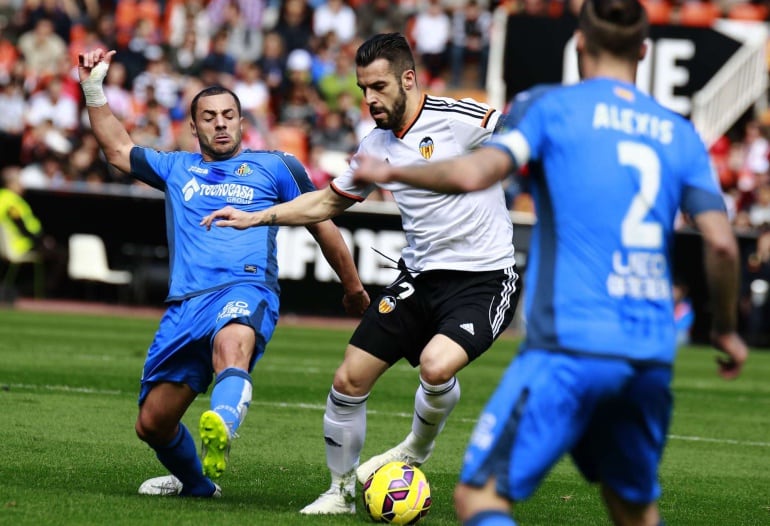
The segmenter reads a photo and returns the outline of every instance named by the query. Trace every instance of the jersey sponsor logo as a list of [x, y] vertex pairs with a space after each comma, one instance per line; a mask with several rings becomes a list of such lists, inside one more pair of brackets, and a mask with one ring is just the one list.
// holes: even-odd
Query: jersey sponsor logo
[[396, 300], [391, 296], [384, 296], [380, 301], [378, 305], [378, 312], [382, 314], [388, 314], [394, 310], [396, 306]]
[[202, 175], [207, 175], [208, 173], [208, 169], [197, 166], [189, 166], [188, 171]]
[[253, 170], [249, 167], [247, 163], [242, 163], [239, 167], [235, 172], [235, 174], [241, 177], [247, 176], [252, 174]]
[[434, 150], [434, 143], [432, 137], [424, 137], [419, 144], [419, 149], [420, 153], [425, 159], [429, 159], [432, 157]]
[[257, 272], [257, 266], [252, 264], [248, 264], [244, 266], [244, 272], [251, 273], [253, 274]]
[[475, 336], [475, 332], [474, 325], [473, 323], [462, 323], [464, 324], [460, 324], [460, 328], [464, 330], [470, 334]]
[[211, 185], [205, 184], [201, 184], [193, 177], [183, 186], [182, 190], [185, 201], [190, 201], [196, 193], [203, 196], [224, 197], [227, 203], [238, 204], [248, 204], [253, 202], [254, 198], [254, 189], [246, 185], [231, 183], [224, 183]]

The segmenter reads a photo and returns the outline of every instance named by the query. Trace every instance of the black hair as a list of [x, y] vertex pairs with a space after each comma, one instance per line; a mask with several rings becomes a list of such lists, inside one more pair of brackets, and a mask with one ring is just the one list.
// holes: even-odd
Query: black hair
[[638, 61], [640, 48], [649, 34], [649, 23], [646, 11], [639, 0], [585, 0], [580, 11], [578, 25], [585, 37], [586, 52], [594, 57], [603, 51], [618, 57], [633, 61]]
[[196, 112], [199, 99], [205, 97], [223, 94], [230, 94], [235, 101], [239, 117], [242, 114], [240, 101], [237, 95], [229, 89], [219, 85], [215, 85], [206, 88], [200, 91], [192, 100], [190, 109], [192, 118], [195, 119]]
[[406, 38], [399, 32], [377, 34], [366, 40], [358, 49], [356, 53], [355, 62], [358, 67], [364, 67], [369, 65], [376, 60], [381, 58], [387, 60], [391, 65], [391, 69], [398, 78], [404, 71], [416, 69], [414, 57], [410, 46]]

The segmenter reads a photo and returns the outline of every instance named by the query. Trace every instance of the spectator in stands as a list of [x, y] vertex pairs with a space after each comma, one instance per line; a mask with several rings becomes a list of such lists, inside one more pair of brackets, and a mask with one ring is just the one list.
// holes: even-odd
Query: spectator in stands
[[414, 43], [416, 53], [420, 58], [423, 68], [423, 74], [425, 78], [421, 80], [424, 86], [435, 88], [443, 83], [443, 75], [446, 69], [448, 48], [451, 36], [451, 20], [443, 8], [440, 0], [428, 0], [427, 6], [423, 7], [416, 16], [414, 25], [410, 36]]
[[210, 52], [203, 60], [201, 66], [202, 77], [205, 85], [214, 85], [216, 84], [232, 88], [235, 78], [237, 60], [231, 51], [229, 37], [229, 30], [226, 26], [219, 29], [212, 40], [212, 48]]
[[147, 105], [152, 98], [168, 109], [175, 107], [179, 97], [178, 93], [180, 88], [178, 76], [170, 69], [168, 61], [162, 48], [155, 44], [146, 48], [144, 53], [147, 63], [146, 69], [137, 75], [133, 82], [133, 94], [136, 101], [141, 105]]
[[313, 35], [313, 10], [305, 0], [287, 0], [282, 2], [277, 20], [272, 30], [282, 37], [286, 54], [296, 49], [310, 49], [310, 40]]
[[[173, 0], [168, 7], [167, 43], [172, 50], [176, 48], [185, 48], [191, 57], [202, 60], [208, 54], [210, 47], [210, 35], [213, 34], [212, 27], [204, 0]], [[195, 59], [185, 60], [189, 63]], [[190, 47], [190, 42], [194, 43]]]
[[476, 75], [474, 87], [483, 88], [486, 84], [486, 76], [488, 63], [492, 17], [491, 13], [479, 5], [478, 0], [468, 0], [463, 7], [458, 8], [454, 13], [452, 19], [452, 40], [450, 48], [451, 79], [450, 86], [454, 88], [461, 87], [462, 77], [468, 62], [474, 62], [476, 66]]
[[344, 45], [351, 42], [356, 34], [356, 14], [352, 7], [348, 5], [347, 0], [328, 0], [315, 9], [313, 20], [313, 34], [319, 38], [330, 33], [335, 34], [339, 43]]
[[9, 38], [7, 26], [7, 22], [2, 22], [0, 19], [0, 81], [10, 78], [13, 67], [19, 56], [19, 52], [13, 40]]
[[71, 145], [67, 144], [65, 148], [53, 142], [61, 137], [55, 129], [43, 134], [45, 138], [43, 143], [37, 151], [38, 155], [23, 167], [20, 175], [22, 183], [25, 188], [47, 189], [60, 189], [67, 186], [67, 177], [65, 171], [65, 155], [71, 151]]
[[280, 100], [282, 95], [285, 91], [287, 85], [287, 81], [285, 73], [287, 53], [285, 51], [284, 43], [280, 34], [276, 32], [267, 32], [264, 38], [263, 54], [259, 61], [265, 81], [270, 92], [270, 112], [273, 119], [277, 118], [279, 112]]
[[109, 104], [118, 118], [130, 128], [135, 121], [136, 105], [133, 94], [127, 87], [128, 83], [126, 68], [123, 63], [115, 61], [112, 65], [105, 80], [104, 90]]
[[18, 165], [21, 161], [22, 136], [25, 128], [25, 120], [28, 106], [25, 98], [21, 81], [10, 77], [0, 78], [0, 117], [0, 149], [3, 153], [0, 157], [0, 167], [8, 165]]
[[68, 46], [71, 37], [73, 22], [75, 20], [80, 20], [81, 14], [76, 4], [70, 0], [40, 0], [37, 2], [29, 2], [26, 4], [33, 7], [27, 12], [27, 27], [30, 29], [34, 27], [39, 19], [47, 19], [51, 21], [53, 25], [53, 30]]
[[68, 57], [67, 43], [54, 32], [53, 22], [47, 18], [39, 18], [32, 29], [23, 33], [19, 38], [17, 46], [24, 58], [29, 72], [34, 78], [38, 79], [56, 73], [60, 59]]
[[195, 30], [185, 33], [183, 43], [177, 47], [170, 47], [168, 51], [168, 58], [171, 69], [184, 77], [195, 77], [199, 76], [202, 68], [203, 59], [208, 55], [208, 47], [205, 53], [199, 54], [198, 50], [199, 48], [198, 43], [199, 35]]
[[770, 182], [764, 182], [759, 185], [754, 192], [755, 198], [754, 202], [750, 206], [748, 212], [750, 224], [756, 229], [766, 230], [770, 229]]
[[356, 106], [360, 105], [363, 100], [363, 95], [361, 90], [358, 86], [355, 67], [354, 58], [347, 48], [343, 47], [336, 52], [335, 63], [335, 67], [333, 71], [322, 76], [318, 83], [318, 88], [325, 103], [331, 112], [339, 109], [339, 98], [344, 93], [352, 97]]
[[242, 110], [249, 113], [256, 118], [262, 119], [266, 116], [268, 111], [270, 94], [266, 83], [263, 78], [260, 64], [254, 61], [247, 61], [238, 63], [236, 77], [233, 90], [241, 101]]
[[248, 20], [242, 13], [239, 3], [235, 2], [230, 2], [225, 10], [223, 23], [220, 27], [220, 30], [227, 30], [227, 44], [226, 48], [227, 54], [233, 57], [236, 62], [241, 61], [254, 61], [261, 56], [263, 40], [263, 32], [261, 27], [255, 27], [249, 24]]
[[357, 34], [360, 39], [366, 39], [376, 34], [394, 32], [404, 32], [407, 18], [399, 3], [395, 3], [390, 0], [366, 0], [358, 3], [356, 8]]
[[311, 69], [311, 58], [308, 51], [297, 49], [290, 53], [287, 62], [287, 86], [279, 104], [278, 123], [302, 128], [308, 135], [317, 124], [318, 116], [321, 112], [322, 99], [316, 87], [312, 84]]
[[33, 94], [30, 98], [26, 121], [29, 126], [36, 127], [47, 121], [51, 122], [53, 126], [67, 135], [74, 134], [80, 123], [79, 118], [80, 114], [77, 101], [70, 96], [64, 94], [62, 89], [63, 81], [59, 76], [51, 76], [41, 83], [41, 90]]
[[311, 142], [308, 162], [306, 167], [311, 180], [317, 189], [325, 188], [334, 177], [320, 164], [323, 156], [326, 151], [324, 147], [320, 144], [314, 144]]
[[358, 145], [354, 131], [346, 122], [342, 113], [337, 110], [326, 112], [319, 120], [320, 122], [310, 132], [310, 143], [313, 145], [321, 145], [325, 150], [347, 154], [352, 154]]
[[262, 28], [262, 19], [266, 4], [265, 0], [209, 0], [206, 10], [210, 23], [216, 32], [227, 24], [229, 19], [228, 10], [234, 7], [240, 15], [246, 28], [251, 31], [260, 31]]

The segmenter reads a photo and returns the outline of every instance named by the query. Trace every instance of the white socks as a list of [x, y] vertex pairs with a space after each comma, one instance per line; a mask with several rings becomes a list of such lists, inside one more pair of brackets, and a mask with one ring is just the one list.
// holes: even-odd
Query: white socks
[[332, 387], [327, 398], [326, 410], [324, 416], [324, 437], [326, 444], [327, 465], [331, 472], [333, 485], [344, 481], [351, 485], [349, 493], [354, 494], [355, 490], [355, 476], [342, 477], [349, 474], [358, 464], [366, 433], [366, 402], [369, 394], [358, 397], [345, 395], [338, 392]]
[[405, 441], [405, 445], [420, 457], [427, 457], [431, 452], [435, 439], [443, 429], [449, 415], [459, 401], [461, 394], [459, 382], [455, 376], [449, 382], [436, 386], [427, 384], [421, 379], [415, 395], [415, 411], [412, 424], [412, 431]]

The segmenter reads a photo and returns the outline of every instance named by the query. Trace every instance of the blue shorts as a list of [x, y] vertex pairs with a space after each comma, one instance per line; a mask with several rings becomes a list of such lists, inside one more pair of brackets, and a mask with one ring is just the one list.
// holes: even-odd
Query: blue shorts
[[588, 481], [605, 483], [626, 501], [641, 504], [653, 502], [660, 497], [658, 470], [666, 440], [672, 410], [671, 367], [635, 365], [622, 360], [540, 351], [527, 350], [513, 361], [481, 415], [469, 443], [460, 477], [463, 484], [480, 487], [495, 476], [498, 494], [514, 501], [524, 500], [535, 491], [549, 471], [566, 453], [570, 453], [577, 467]]
[[142, 375], [139, 405], [143, 402], [153, 385], [159, 382], [171, 382], [188, 384], [197, 393], [206, 392], [213, 378], [212, 352], [215, 335], [228, 323], [235, 322], [252, 327], [256, 334], [256, 344], [249, 368], [249, 372], [264, 352], [266, 344], [272, 336], [279, 317], [279, 297], [267, 288], [252, 284], [240, 284], [170, 304], [160, 322], [159, 328], [149, 348]]

